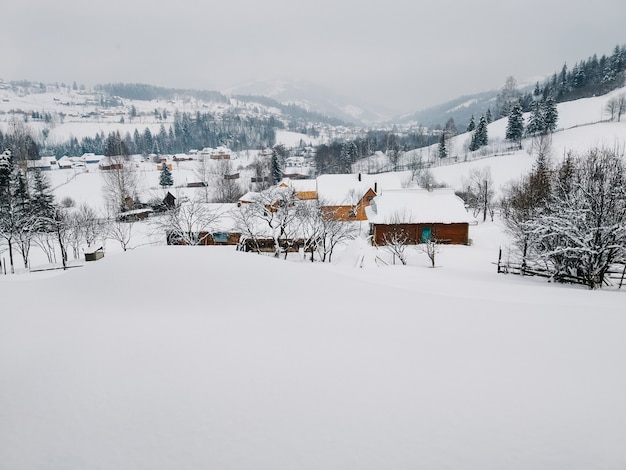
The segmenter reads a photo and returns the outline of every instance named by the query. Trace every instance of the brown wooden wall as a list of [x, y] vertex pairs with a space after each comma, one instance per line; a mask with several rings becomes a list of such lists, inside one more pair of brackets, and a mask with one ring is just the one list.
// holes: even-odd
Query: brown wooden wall
[[[238, 245], [240, 241], [241, 237], [241, 233], [229, 233], [227, 242], [216, 242], [212, 235], [206, 232], [199, 232], [198, 236], [203, 237], [199, 245], [206, 245], [210, 246], [215, 245]], [[178, 237], [174, 234], [176, 233], [168, 232], [166, 236], [166, 240], [168, 245], [185, 245], [186, 243]]]
[[391, 225], [373, 224], [371, 228], [372, 242], [377, 245], [385, 245], [385, 236], [389, 237], [395, 232], [404, 234], [407, 238], [407, 244], [417, 244], [421, 243], [422, 231], [423, 227], [431, 227], [431, 238], [436, 239], [439, 243], [448, 244], [462, 244], [467, 245], [469, 241], [469, 223], [456, 223], [448, 224], [434, 223], [432, 224], [397, 224]]

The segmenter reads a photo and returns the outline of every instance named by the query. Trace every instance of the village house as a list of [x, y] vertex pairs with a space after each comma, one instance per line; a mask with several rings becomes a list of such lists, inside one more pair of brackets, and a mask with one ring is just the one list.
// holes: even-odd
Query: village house
[[367, 220], [365, 209], [373, 198], [382, 190], [401, 189], [404, 182], [409, 176], [402, 173], [386, 173], [374, 175], [360, 174], [340, 174], [322, 175], [313, 180], [284, 180], [281, 184], [294, 188], [297, 198], [305, 200], [318, 200], [323, 211], [337, 220], [346, 221], [363, 221]]
[[123, 160], [123, 156], [117, 156], [111, 157], [109, 156], [105, 156], [100, 160], [99, 165], [99, 169], [103, 171], [116, 170], [120, 170], [124, 168]]
[[371, 240], [373, 245], [384, 245], [392, 236], [401, 236], [405, 244], [418, 244], [431, 240], [435, 240], [439, 243], [469, 245], [469, 225], [476, 223], [475, 219], [468, 213], [462, 200], [449, 188], [439, 188], [437, 189], [419, 189], [387, 190], [374, 197], [369, 205], [365, 210], [370, 227]]
[[27, 169], [32, 170], [49, 171], [58, 167], [56, 157], [52, 156], [44, 156], [39, 159], [35, 160], [27, 160]]

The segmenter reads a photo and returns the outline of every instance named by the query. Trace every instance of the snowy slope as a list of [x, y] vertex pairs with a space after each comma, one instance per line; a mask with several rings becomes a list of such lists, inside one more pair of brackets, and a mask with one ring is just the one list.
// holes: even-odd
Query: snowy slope
[[[470, 227], [471, 246], [443, 246], [433, 270], [424, 252], [410, 251], [408, 266], [392, 265], [389, 253], [364, 247], [362, 240], [340, 250], [333, 265], [278, 260], [223, 248], [154, 246], [143, 223], [126, 254], [110, 242], [104, 259], [65, 271], [0, 276], [0, 470], [53, 468], [167, 470], [174, 468], [369, 469], [623, 469], [626, 465], [626, 403], [624, 290], [614, 288], [597, 291], [495, 273], [498, 248], [508, 244], [497, 221]], [[624, 123], [603, 123], [556, 132], [552, 141], [555, 160], [565, 151], [624, 141]], [[525, 150], [514, 154], [432, 169], [438, 179], [461, 183], [471, 165], [489, 166], [498, 184], [518, 176], [534, 161]], [[74, 195], [76, 199], [101, 200], [102, 194], [96, 173], [82, 173], [57, 188], [57, 196]], [[568, 103], [559, 106], [560, 123], [585, 124], [595, 119]], [[490, 125], [490, 138], [503, 131], [502, 121]], [[156, 184], [158, 173], [146, 172], [147, 186]], [[597, 110], [608, 96], [586, 103]], [[368, 257], [363, 269], [354, 268], [363, 257]], [[54, 177], [67, 178], [67, 173], [50, 173]]]
[[373, 469], [387, 468], [544, 469], [622, 468], [626, 461], [626, 406], [622, 397], [626, 391], [623, 293], [567, 288], [498, 275], [489, 263], [478, 262], [471, 277], [466, 272], [479, 247], [447, 247], [439, 268], [432, 270], [416, 253], [412, 265], [358, 270], [310, 263], [292, 263], [218, 248], [152, 247], [112, 256], [60, 276], [29, 282], [1, 279], [5, 308], [0, 314], [0, 469], [79, 468], [168, 470], [172, 468]]

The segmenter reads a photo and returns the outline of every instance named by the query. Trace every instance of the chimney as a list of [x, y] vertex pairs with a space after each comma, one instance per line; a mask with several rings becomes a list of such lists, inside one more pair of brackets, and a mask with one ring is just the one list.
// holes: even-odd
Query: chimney
[[361, 174], [359, 171], [358, 176], [358, 181], [361, 182], [362, 180]]
[[377, 184], [376, 180], [374, 183], [374, 192], [377, 193], [378, 193]]

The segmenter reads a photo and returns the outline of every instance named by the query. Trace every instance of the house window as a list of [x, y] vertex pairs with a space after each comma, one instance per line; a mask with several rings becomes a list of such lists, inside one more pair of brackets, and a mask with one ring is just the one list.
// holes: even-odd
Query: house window
[[349, 217], [351, 218], [355, 218], [356, 216], [356, 211], [353, 209], [351, 209], [349, 213]]
[[228, 233], [224, 232], [217, 232], [212, 234], [214, 241], [218, 243], [226, 243], [228, 240]]

